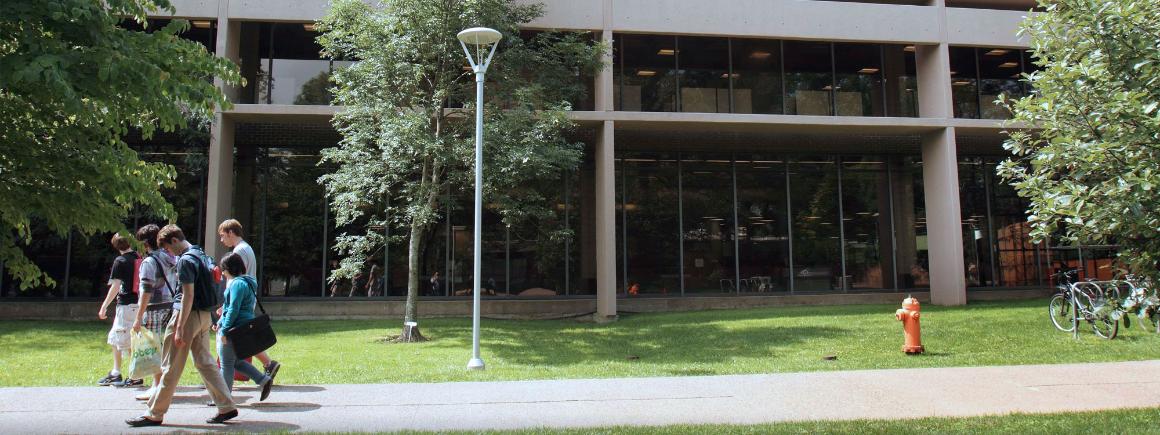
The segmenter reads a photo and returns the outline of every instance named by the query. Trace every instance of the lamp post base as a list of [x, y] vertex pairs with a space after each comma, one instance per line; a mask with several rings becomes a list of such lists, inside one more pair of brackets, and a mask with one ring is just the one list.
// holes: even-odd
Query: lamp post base
[[480, 358], [472, 358], [467, 365], [468, 370], [485, 370], [485, 365], [484, 361]]

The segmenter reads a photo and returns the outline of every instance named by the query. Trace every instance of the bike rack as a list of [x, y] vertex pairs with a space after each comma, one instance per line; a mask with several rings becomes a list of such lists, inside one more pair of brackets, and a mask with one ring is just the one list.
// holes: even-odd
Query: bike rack
[[1083, 295], [1090, 303], [1092, 298], [1086, 292], [1082, 292], [1080, 288], [1095, 288], [1090, 294], [1100, 295], [1101, 299], [1109, 294], [1108, 289], [1118, 295], [1120, 286], [1127, 285], [1133, 288], [1135, 287], [1130, 282], [1123, 280], [1112, 280], [1110, 281], [1082, 281], [1069, 284], [1069, 290], [1071, 294], [1073, 325], [1073, 338], [1079, 339], [1079, 320], [1080, 314], [1078, 300], [1079, 295]]

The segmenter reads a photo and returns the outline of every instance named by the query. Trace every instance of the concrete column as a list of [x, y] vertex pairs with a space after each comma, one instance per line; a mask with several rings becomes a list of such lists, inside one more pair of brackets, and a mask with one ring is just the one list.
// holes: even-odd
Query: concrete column
[[616, 275], [615, 198], [614, 139], [614, 121], [604, 121], [597, 138], [595, 158], [596, 247], [597, 293], [597, 308], [596, 321], [611, 321], [616, 319], [617, 315], [616, 305], [617, 301]]
[[[966, 303], [966, 285], [963, 255], [962, 227], [958, 183], [955, 131], [954, 127], [947, 127], [922, 135], [923, 174], [928, 235], [929, 272], [932, 302], [937, 305], [961, 305]], [[940, 8], [940, 30], [942, 42], [936, 45], [920, 45], [916, 47], [916, 59], [919, 88], [919, 109], [921, 117], [950, 120], [953, 116], [953, 102], [951, 89], [944, 0], [934, 0], [932, 5]]]
[[[206, 216], [204, 240], [200, 241], [208, 254], [217, 259], [224, 253], [224, 249], [217, 240], [217, 224], [233, 215], [232, 203], [234, 186], [234, 138], [235, 126], [233, 120], [227, 118], [219, 107], [210, 130], [206, 204]], [[217, 43], [215, 52], [217, 56], [227, 58], [238, 64], [240, 44], [240, 22], [228, 20], [228, 0], [222, 0], [219, 4]], [[219, 79], [215, 77], [215, 83], [233, 101], [237, 100], [238, 88], [226, 85]]]
[[612, 62], [613, 36], [611, 28], [612, 24], [612, 0], [604, 0], [603, 5], [603, 28], [601, 38], [602, 43], [606, 45], [607, 48], [602, 59], [605, 66], [598, 74], [596, 78], [595, 91], [595, 111], [610, 111], [614, 110], [614, 79], [612, 71]]

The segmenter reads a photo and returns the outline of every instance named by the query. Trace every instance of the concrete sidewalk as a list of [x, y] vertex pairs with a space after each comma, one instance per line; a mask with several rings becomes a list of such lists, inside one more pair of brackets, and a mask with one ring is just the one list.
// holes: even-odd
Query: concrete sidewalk
[[182, 387], [162, 428], [132, 429], [122, 421], [141, 414], [145, 406], [131, 398], [138, 390], [97, 387], [0, 389], [0, 433], [147, 433], [185, 431], [322, 431], [463, 430], [717, 423], [740, 424], [800, 420], [884, 419], [938, 416], [970, 416], [1019, 412], [1050, 412], [1160, 406], [1160, 360], [1114, 363], [926, 369], [875, 370], [722, 376], [422, 384], [277, 386], [268, 401], [259, 403], [251, 386], [234, 392], [241, 405], [239, 418], [227, 425], [208, 425], [203, 422], [216, 411], [205, 405], [205, 391]]

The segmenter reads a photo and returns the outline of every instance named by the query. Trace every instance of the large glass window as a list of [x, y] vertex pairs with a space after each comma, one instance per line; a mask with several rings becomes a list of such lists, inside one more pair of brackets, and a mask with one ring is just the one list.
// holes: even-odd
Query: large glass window
[[949, 52], [954, 118], [979, 118], [978, 74], [975, 58], [975, 49], [968, 47], [951, 47]]
[[843, 44], [834, 44], [835, 73], [835, 105], [838, 116], [883, 116], [885, 112], [885, 96], [883, 86], [883, 53], [880, 45], [872, 44]]
[[781, 42], [777, 40], [745, 39], [732, 39], [733, 95], [734, 113], [783, 114], [781, 63]]
[[833, 68], [831, 44], [823, 42], [784, 41], [783, 46], [784, 51], [786, 99], [786, 114], [805, 115], [833, 115]]
[[[1021, 198], [1011, 186], [1001, 181], [999, 177], [992, 176], [992, 224], [994, 228], [994, 237], [996, 265], [998, 272], [998, 285], [1004, 287], [1037, 285], [1043, 283], [1044, 277], [1040, 270], [1048, 267], [1048, 262], [1042, 258], [1043, 245], [1034, 244], [1030, 237], [1031, 226], [1027, 221], [1026, 210], [1028, 205], [1025, 199]], [[990, 174], [994, 174], [994, 163], [988, 165]]]
[[915, 46], [883, 45], [883, 68], [885, 84], [886, 102], [886, 116], [899, 117], [918, 117], [918, 85], [915, 60]]
[[917, 157], [901, 156], [892, 156], [888, 158], [890, 169], [895, 234], [896, 268], [899, 277], [898, 288], [903, 289], [929, 287], [929, 263], [925, 214], [925, 201], [923, 183], [922, 161]]
[[630, 295], [641, 294], [679, 294], [681, 290], [680, 263], [680, 211], [678, 162], [675, 154], [659, 153], [627, 153], [617, 162], [621, 172], [617, 185], [620, 200], [617, 226], [618, 244], [622, 257], [619, 263], [623, 268], [621, 272], [622, 289]]
[[989, 286], [993, 285], [991, 237], [988, 215], [988, 183], [994, 167], [985, 163], [979, 158], [960, 159], [958, 168], [964, 263], [967, 287]]
[[838, 187], [838, 169], [834, 158], [826, 156], [807, 156], [791, 160], [789, 166], [793, 231], [793, 287], [795, 291], [811, 292], [840, 290], [847, 279], [842, 272]]
[[617, 110], [656, 112], [673, 112], [677, 107], [677, 38], [673, 36], [647, 35], [626, 35], [622, 34], [617, 36], [618, 40], [614, 52], [614, 75], [617, 80], [614, 96]]
[[842, 164], [842, 214], [845, 255], [849, 289], [872, 289], [893, 288], [893, 267], [890, 246], [892, 235], [891, 217], [889, 213], [891, 200], [890, 183], [885, 162], [878, 156], [844, 157]]
[[979, 49], [980, 95], [980, 102], [982, 110], [981, 117], [987, 119], [1003, 119], [1010, 118], [1011, 114], [1007, 107], [996, 103], [1000, 95], [1004, 95], [1010, 98], [1020, 98], [1025, 94], [1023, 86], [1020, 80], [1023, 62], [1022, 50], [1002, 49]]
[[684, 257], [685, 291], [697, 293], [736, 291], [738, 287], [735, 265], [733, 175], [731, 157], [727, 154], [720, 155], [708, 154], [683, 155], [682, 164], [682, 192], [684, 223], [682, 230]]
[[739, 155], [737, 162], [737, 185], [739, 257], [739, 266], [741, 278], [740, 290], [755, 292], [784, 291], [789, 290], [789, 226], [786, 181], [786, 163], [780, 156], [758, 155]]
[[241, 30], [241, 72], [247, 83], [238, 99], [240, 103], [274, 104], [323, 105], [330, 104], [332, 98], [329, 79], [332, 70], [350, 63], [325, 59], [320, 54], [322, 48], [316, 41], [317, 34], [312, 23], [243, 23]]
[[700, 37], [679, 37], [678, 61], [680, 69], [679, 77], [681, 112], [703, 112], [730, 113], [729, 85], [730, 81], [729, 64], [729, 41], [724, 38]]

